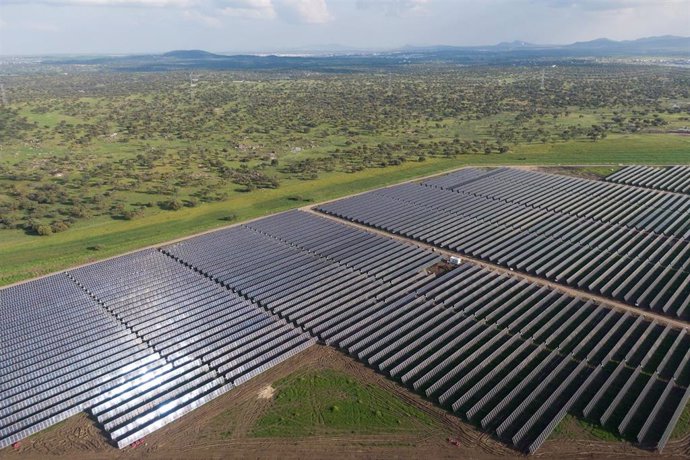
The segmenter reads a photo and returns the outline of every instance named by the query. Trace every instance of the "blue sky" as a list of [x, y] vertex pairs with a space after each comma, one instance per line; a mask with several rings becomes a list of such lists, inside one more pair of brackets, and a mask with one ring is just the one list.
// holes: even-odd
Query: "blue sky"
[[0, 0], [0, 54], [107, 53], [159, 52], [175, 49], [203, 49], [216, 52], [274, 52], [336, 44], [363, 49], [388, 49], [410, 44], [485, 45], [504, 41], [523, 40], [539, 43], [566, 43], [597, 38], [629, 39], [663, 34], [690, 35], [690, 0], [189, 0]]

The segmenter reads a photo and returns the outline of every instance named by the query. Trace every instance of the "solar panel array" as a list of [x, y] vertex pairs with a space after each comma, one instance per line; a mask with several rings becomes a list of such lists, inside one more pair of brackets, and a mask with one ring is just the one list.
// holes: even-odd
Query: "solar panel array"
[[10, 360], [3, 360], [0, 423], [0, 447], [12, 443], [80, 411], [89, 410], [118, 447], [124, 447], [154, 431], [313, 344], [315, 340], [242, 298], [155, 250], [146, 250], [0, 291], [4, 321], [0, 334]]
[[690, 197], [672, 196], [648, 190], [574, 178], [562, 178], [546, 174], [502, 169], [492, 170], [468, 169], [419, 184], [408, 184], [382, 189], [320, 206], [322, 212], [488, 261], [674, 317], [690, 318]]
[[151, 380], [145, 389], [137, 388], [91, 410], [118, 445], [125, 446], [293, 355], [315, 342], [309, 336], [266, 313], [262, 309], [155, 250], [147, 250], [106, 262], [88, 266], [69, 272], [70, 276], [112, 314], [173, 366]]
[[417, 286], [397, 302], [383, 303], [370, 315], [331, 338], [332, 342], [352, 355], [409, 386], [519, 449], [534, 453], [568, 412], [592, 420], [644, 446], [662, 449], [690, 396], [690, 339], [685, 330], [660, 325], [628, 313], [623, 313], [528, 282], [470, 265], [465, 265]]
[[0, 364], [0, 447], [4, 447], [97, 404], [108, 403], [126, 388], [148, 380], [149, 373], [165, 367], [165, 360], [90, 297], [63, 273], [0, 291], [0, 341], [2, 352]]
[[617, 183], [635, 186], [686, 194], [690, 194], [690, 166], [674, 166], [662, 168], [643, 166], [631, 166], [625, 167], [605, 178], [607, 181]]
[[[0, 291], [2, 312], [18, 320], [4, 322], [0, 334], [10, 356], [1, 378], [0, 446], [5, 446], [87, 408], [119, 447], [126, 446], [314, 343], [315, 339], [279, 317], [320, 330], [324, 337], [349, 325], [349, 315], [368, 315], [377, 295], [394, 295], [401, 286], [412, 285], [428, 275], [423, 269], [439, 260], [439, 255], [302, 213], [288, 213], [278, 218], [270, 218], [225, 232], [199, 237], [174, 246], [181, 251], [192, 250], [196, 256], [205, 257], [202, 247], [210, 251], [226, 269], [222, 284], [188, 268], [156, 249], [142, 251]], [[74, 324], [87, 315], [101, 321], [78, 323], [86, 329], [75, 329]], [[227, 233], [237, 238], [229, 249], [223, 245]], [[252, 300], [273, 308], [280, 315], [272, 315]], [[238, 287], [235, 294], [222, 285]], [[54, 317], [65, 318], [64, 323], [54, 323]], [[86, 366], [93, 357], [93, 372]], [[262, 229], [273, 229], [270, 237]], [[33, 341], [46, 346], [32, 347]]]
[[[568, 412], [601, 424], [646, 447], [663, 448], [690, 396], [690, 338], [684, 330], [666, 326], [514, 277], [465, 264], [437, 276], [431, 268], [442, 259], [436, 253], [306, 212], [293, 211], [182, 241], [159, 249], [142, 251], [0, 291], [0, 313], [9, 319], [0, 324], [0, 339], [8, 357], [0, 365], [0, 446], [6, 445], [85, 409], [91, 412], [118, 447], [125, 446], [305, 348], [319, 338], [412, 388], [516, 447], [533, 453]], [[407, 203], [412, 210], [432, 208], [385, 197], [392, 189], [356, 202], [362, 207], [384, 196], [388, 207], [377, 210], [396, 213], [395, 203]], [[413, 185], [419, 190], [443, 193], [456, 198], [463, 195], [429, 186]], [[466, 171], [465, 181], [480, 181], [485, 171]], [[400, 209], [399, 219], [406, 219], [410, 210]]]
[[[690, 395], [690, 339], [684, 330], [664, 326], [515, 278], [466, 264], [436, 278], [423, 269], [437, 259], [424, 257], [428, 252], [300, 212], [290, 212], [239, 227], [168, 246], [164, 251], [362, 361], [445, 406], [520, 449], [535, 452], [568, 411], [608, 427], [645, 446], [663, 448]], [[258, 251], [240, 255], [238, 249], [250, 245]], [[285, 292], [285, 300], [272, 297], [272, 291]], [[266, 253], [264, 262], [255, 253]], [[270, 269], [280, 264], [276, 274]], [[258, 290], [256, 282], [266, 284]]]
[[[445, 177], [424, 182], [425, 185], [438, 187], [467, 195], [472, 195], [512, 203], [518, 203], [532, 208], [552, 211], [563, 214], [576, 216], [591, 221], [611, 223], [639, 230], [686, 239], [690, 237], [690, 197], [665, 193], [628, 186], [581, 178], [508, 168], [501, 168], [484, 172], [483, 176], [467, 179], [466, 175], [471, 173], [471, 170], [451, 174]], [[448, 185], [439, 185], [439, 181], [454, 180], [459, 179], [458, 184]]]
[[356, 321], [371, 314], [379, 298], [395, 299], [404, 287], [413, 286], [429, 277], [426, 268], [440, 260], [439, 256], [418, 247], [366, 232], [303, 212], [292, 211], [241, 226], [217, 232], [164, 247], [163, 251], [260, 305], [268, 311], [301, 327], [327, 342], [331, 336]]

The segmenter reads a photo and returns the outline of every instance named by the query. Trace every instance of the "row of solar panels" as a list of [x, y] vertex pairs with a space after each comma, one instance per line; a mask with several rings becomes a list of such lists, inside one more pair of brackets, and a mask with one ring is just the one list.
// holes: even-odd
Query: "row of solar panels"
[[0, 331], [3, 350], [0, 378], [0, 448], [5, 446], [88, 408], [117, 446], [124, 447], [311, 345], [314, 339], [157, 251], [147, 250], [0, 291], [0, 307], [4, 319]]
[[165, 360], [100, 306], [63, 273], [0, 291], [0, 342], [2, 346], [2, 358], [0, 362], [0, 447], [6, 446], [95, 405], [107, 402], [138, 382], [146, 381], [148, 374], [166, 366]]
[[476, 267], [464, 266], [416, 288], [396, 310], [379, 311], [337, 338], [336, 344], [358, 358], [388, 374], [519, 448], [531, 452], [537, 449], [567, 412], [590, 419], [645, 446], [663, 448], [690, 395], [690, 339], [685, 331], [661, 326], [642, 319]]
[[201, 272], [239, 294], [245, 296], [280, 318], [284, 318], [326, 341], [334, 334], [351, 323], [370, 314], [378, 298], [395, 299], [405, 286], [413, 286], [429, 276], [425, 269], [441, 259], [437, 254], [303, 212], [293, 211], [248, 224], [185, 241], [163, 248], [164, 252]]
[[[335, 332], [347, 323], [346, 303], [364, 313], [370, 296], [397, 292], [396, 285], [411, 284], [425, 276], [424, 268], [440, 259], [437, 255], [413, 247], [302, 213], [288, 214], [227, 231], [235, 237], [232, 248], [223, 245], [226, 231], [200, 237], [175, 246], [185, 248], [209, 246], [219, 258], [225, 283], [241, 289], [236, 294], [158, 251], [146, 250], [0, 291], [0, 309], [5, 320], [0, 330], [4, 350], [0, 378], [0, 446], [7, 445], [87, 408], [121, 448], [314, 343], [314, 339], [241, 296], [248, 295], [294, 321], [297, 307], [311, 307], [309, 320], [326, 335], [329, 324]], [[292, 244], [261, 232], [261, 227], [304, 232], [300, 243]], [[321, 237], [306, 232], [314, 219], [323, 224]], [[348, 298], [331, 295], [339, 285], [348, 285]], [[362, 274], [365, 268], [372, 276]]]
[[[226, 273], [229, 266], [238, 273], [263, 273], [272, 266], [271, 262], [237, 258], [233, 249], [247, 243], [250, 230], [260, 230], [251, 241], [262, 251], [273, 250], [282, 243], [301, 248], [337, 267], [354, 257], [363, 268], [370, 252], [358, 240], [385, 239], [300, 212], [291, 212], [206, 237], [180, 243], [163, 249], [208, 276], [222, 280], [227, 287], [242, 292], [276, 314], [420, 392], [517, 447], [533, 453], [568, 411], [594, 420], [646, 446], [663, 448], [690, 395], [690, 339], [684, 330], [671, 328], [556, 292], [550, 289], [466, 264], [436, 278], [415, 267], [415, 274], [390, 287], [375, 283], [376, 274], [363, 271], [356, 281], [339, 274], [340, 281], [327, 287], [328, 303], [322, 304], [320, 285], [295, 272], [295, 281], [313, 294], [291, 304], [255, 298]], [[291, 283], [279, 279], [270, 285], [285, 286], [290, 297]]]
[[478, 196], [460, 194], [453, 191], [416, 184], [406, 184], [368, 193], [320, 206], [320, 211], [491, 262], [669, 315], [682, 318], [690, 318], [690, 241], [638, 230], [620, 225], [590, 220], [571, 215]]
[[568, 410], [616, 429], [645, 445], [662, 447], [688, 398], [688, 342], [685, 333], [554, 292], [517, 279], [465, 265], [437, 278], [427, 270], [440, 259], [437, 254], [307, 213], [291, 212], [170, 245], [158, 251], [144, 251], [0, 291], [0, 311], [9, 321], [0, 326], [0, 337], [8, 346], [10, 359], [0, 374], [0, 442], [6, 445], [81, 410], [89, 409], [119, 446], [127, 445], [314, 342], [296, 330], [303, 329], [382, 370], [520, 448], [534, 451]]
[[494, 200], [520, 204], [531, 208], [548, 210], [589, 220], [619, 224], [627, 227], [690, 240], [690, 197], [600, 181], [507, 168], [491, 170], [480, 170], [469, 168], [448, 175], [426, 181], [425, 185], [454, 191], [463, 194], [479, 196]]
[[675, 166], [662, 168], [643, 166], [628, 166], [606, 177], [606, 181], [635, 186], [686, 194], [690, 194], [690, 166]]
[[177, 416], [194, 401], [216, 394], [227, 384], [237, 385], [304, 349], [314, 342], [309, 336], [274, 318], [253, 304], [155, 250], [148, 250], [100, 264], [91, 265], [73, 271], [68, 274], [111, 313], [173, 366], [174, 371], [157, 379], [146, 393], [139, 387], [126, 397], [95, 407], [92, 411], [114, 440], [124, 446], [141, 436], [142, 419], [149, 425], [155, 418], [160, 427], [173, 419], [145, 416], [155, 408], [162, 414], [172, 412]]

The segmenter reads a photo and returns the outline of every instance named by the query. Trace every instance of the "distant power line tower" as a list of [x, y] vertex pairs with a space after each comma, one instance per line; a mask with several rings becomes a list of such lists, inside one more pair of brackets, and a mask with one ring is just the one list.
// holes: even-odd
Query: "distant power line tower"
[[198, 78], [194, 78], [193, 73], [194, 72], [190, 72], [189, 76], [190, 94], [190, 99], [194, 97], [194, 88], [197, 86]]

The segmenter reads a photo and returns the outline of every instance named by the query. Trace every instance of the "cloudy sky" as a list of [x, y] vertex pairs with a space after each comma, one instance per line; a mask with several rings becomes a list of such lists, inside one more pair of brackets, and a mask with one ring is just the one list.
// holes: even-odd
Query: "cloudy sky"
[[156, 52], [177, 49], [203, 49], [216, 52], [260, 52], [322, 47], [336, 44], [354, 48], [383, 49], [412, 44], [486, 45], [505, 41], [522, 40], [539, 43], [565, 43], [602, 37], [628, 39], [665, 34], [688, 35], [690, 30], [690, 0], [0, 0], [0, 55], [70, 53], [115, 53]]

